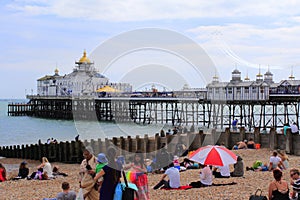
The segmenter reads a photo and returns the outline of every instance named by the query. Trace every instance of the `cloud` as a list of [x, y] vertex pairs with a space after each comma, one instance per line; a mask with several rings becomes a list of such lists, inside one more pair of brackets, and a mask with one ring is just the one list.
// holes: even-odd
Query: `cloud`
[[[279, 27], [263, 27], [259, 25], [255, 25], [232, 23], [232, 24], [208, 26], [201, 26], [188, 30], [188, 32], [196, 35], [198, 41], [206, 51], [220, 71], [220, 74], [228, 74], [228, 69], [234, 69], [236, 66], [245, 73], [249, 70], [250, 74], [255, 75], [258, 71], [259, 65], [264, 73], [269, 68], [273, 73], [277, 71], [276, 76], [278, 80], [286, 79], [290, 73], [291, 66], [294, 66], [294, 73], [300, 72], [299, 67], [295, 68], [295, 66], [300, 66], [300, 61], [298, 56], [300, 53], [300, 43], [297, 39], [300, 33], [300, 27], [295, 24]], [[226, 77], [225, 80], [229, 80]]]
[[219, 0], [209, 1], [202, 1], [200, 2], [196, 0], [185, 1], [179, 0], [168, 0], [164, 1], [154, 0], [129, 0], [125, 1], [121, 0], [112, 1], [98, 0], [80, 1], [82, 0], [54, 0], [50, 1], [40, 0], [17, 0], [8, 4], [7, 8], [30, 15], [53, 15], [66, 18], [75, 18], [92, 19], [108, 21], [134, 21], [157, 20], [182, 19], [201, 18], [241, 17], [250, 16], [279, 16], [277, 15], [291, 16], [299, 14], [300, 1], [289, 0], [280, 2], [280, 1], [267, 0], [263, 1], [254, 0], [245, 2]]

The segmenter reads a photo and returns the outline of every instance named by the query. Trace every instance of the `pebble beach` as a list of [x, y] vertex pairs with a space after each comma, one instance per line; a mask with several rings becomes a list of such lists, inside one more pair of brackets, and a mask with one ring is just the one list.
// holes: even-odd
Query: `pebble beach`
[[[213, 183], [230, 183], [234, 182], [238, 183], [234, 185], [218, 186], [214, 186], [203, 188], [194, 188], [186, 190], [153, 190], [152, 188], [162, 176], [161, 174], [148, 174], [150, 194], [150, 198], [156, 200], [172, 200], [176, 199], [181, 200], [197, 199], [210, 200], [242, 200], [249, 199], [250, 195], [254, 193], [258, 188], [262, 189], [264, 195], [268, 195], [268, 185], [273, 179], [272, 172], [261, 172], [245, 171], [244, 177], [232, 177], [228, 179], [214, 179]], [[59, 166], [60, 171], [68, 174], [70, 176], [64, 177], [60, 177], [50, 180], [22, 180], [14, 181], [10, 180], [5, 182], [0, 182], [0, 199], [17, 200], [15, 199], [25, 200], [32, 199], [55, 198], [57, 193], [61, 191], [61, 183], [65, 181], [69, 182], [73, 191], [78, 192], [79, 188], [78, 180], [79, 164], [50, 163], [54, 166], [55, 165]], [[273, 150], [267, 149], [249, 150], [235, 150], [234, 152], [242, 157], [244, 162], [244, 167], [249, 166], [256, 160], [260, 160], [267, 163]], [[1, 158], [0, 162], [4, 164], [8, 172], [8, 179], [17, 176], [18, 170], [18, 166], [23, 160], [19, 159]], [[194, 169], [181, 172], [181, 185], [187, 185], [191, 182], [199, 180], [199, 169]], [[289, 155], [289, 161], [290, 167], [300, 168], [300, 160], [298, 156]], [[26, 160], [31, 174], [41, 162], [38, 161]], [[290, 183], [289, 170], [283, 170], [284, 179]]]

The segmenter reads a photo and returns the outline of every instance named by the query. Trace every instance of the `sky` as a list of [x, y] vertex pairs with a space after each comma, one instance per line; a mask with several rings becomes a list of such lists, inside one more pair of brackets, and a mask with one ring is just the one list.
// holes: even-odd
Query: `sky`
[[[25, 98], [25, 94], [36, 94], [36, 80], [42, 76], [54, 74], [54, 70], [58, 67], [60, 75], [70, 73], [85, 49], [89, 55], [105, 42], [121, 34], [137, 29], [150, 28], [165, 29], [187, 37], [200, 46], [206, 53], [213, 63], [216, 69], [211, 69], [224, 81], [228, 81], [231, 77], [231, 72], [235, 69], [241, 70], [242, 78], [248, 76], [253, 81], [260, 68], [262, 74], [269, 70], [273, 73], [275, 82], [286, 79], [293, 73], [296, 79], [300, 79], [300, 42], [299, 38], [300, 32], [300, 1], [294, 0], [279, 1], [273, 0], [257, 1], [259, 0], [241, 1], [226, 0], [203, 1], [191, 0], [187, 1], [175, 0], [160, 1], [156, 0], [118, 0], [114, 1], [94, 0], [0, 0], [0, 20], [1, 24], [0, 37], [1, 51], [0, 55], [1, 65], [0, 86], [1, 90], [0, 99]], [[99, 66], [101, 72], [113, 81], [125, 80], [134, 84], [135, 76], [121, 75], [115, 72], [121, 72], [121, 65], [128, 64], [135, 58], [128, 56], [120, 65], [113, 70], [101, 71], [107, 67], [95, 62], [95, 66]], [[163, 76], [159, 78], [171, 76], [176, 77], [182, 75], [190, 87], [201, 88], [210, 80], [199, 81], [187, 67], [170, 74], [162, 70]], [[133, 70], [140, 74], [139, 78], [147, 77], [147, 66], [154, 65], [153, 70], [158, 69], [161, 65], [157, 60], [151, 64], [151, 59]], [[150, 58], [158, 57], [157, 52], [147, 51]], [[182, 62], [168, 57], [172, 61], [169, 65]], [[203, 70], [206, 66], [196, 66]], [[159, 80], [153, 80], [156, 84]]]

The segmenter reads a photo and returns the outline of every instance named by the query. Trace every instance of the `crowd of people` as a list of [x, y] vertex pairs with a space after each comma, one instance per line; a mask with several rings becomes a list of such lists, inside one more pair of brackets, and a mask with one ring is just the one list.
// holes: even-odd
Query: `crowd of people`
[[[137, 150], [129, 162], [125, 162], [124, 157], [117, 157], [117, 153], [115, 147], [109, 147], [105, 153], [100, 153], [95, 157], [92, 147], [88, 146], [83, 150], [84, 158], [80, 165], [79, 174], [79, 182], [82, 193], [80, 193], [83, 199], [90, 200], [102, 199], [113, 200], [115, 195], [117, 186], [121, 184], [122, 174], [122, 170], [131, 174], [127, 178], [130, 183], [135, 185], [135, 199], [140, 200], [150, 200], [148, 180], [149, 166], [156, 170], [150, 171], [153, 173], [157, 172], [162, 174], [156, 185], [152, 186], [153, 190], [161, 189], [177, 189], [181, 187], [180, 175], [182, 170], [193, 169], [199, 170], [198, 182], [192, 182], [188, 185], [195, 188], [204, 187], [217, 186], [213, 180], [218, 178], [227, 179], [231, 177], [244, 177], [244, 165], [243, 158], [237, 154], [237, 161], [233, 167], [234, 171], [230, 171], [229, 165], [219, 166], [212, 166], [200, 164], [190, 160], [184, 156], [170, 155], [167, 151], [166, 147], [162, 147], [153, 158], [151, 163], [146, 164], [143, 152]], [[252, 170], [257, 172], [266, 171], [272, 171], [274, 179], [269, 185], [268, 196], [270, 200], [286, 200], [291, 198], [295, 199], [300, 191], [300, 185], [299, 170], [294, 168], [289, 170], [291, 181], [289, 182], [283, 179], [283, 171], [289, 169], [289, 161], [288, 157], [281, 149], [273, 152], [266, 164], [260, 161], [254, 161], [253, 166], [249, 167], [247, 165], [246, 170]], [[26, 179], [46, 180], [54, 178], [59, 175], [67, 176], [67, 174], [60, 172], [57, 166], [52, 167], [50, 163], [46, 157], [42, 157], [41, 164], [36, 167], [36, 171], [29, 175], [29, 171], [26, 160], [20, 164], [18, 176], [11, 180]], [[62, 191], [57, 194], [56, 199], [67, 200], [65, 199], [75, 200], [77, 195], [71, 188], [69, 182], [63, 181], [61, 186]], [[0, 182], [7, 181], [7, 176], [5, 166], [0, 163]], [[249, 142], [253, 146], [255, 143]], [[248, 143], [245, 143], [248, 149]]]

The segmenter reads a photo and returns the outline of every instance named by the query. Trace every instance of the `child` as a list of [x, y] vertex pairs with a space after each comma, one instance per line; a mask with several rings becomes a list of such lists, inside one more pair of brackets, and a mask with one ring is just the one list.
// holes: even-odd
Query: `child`
[[[105, 165], [107, 165], [108, 161], [105, 154], [103, 153], [99, 153], [97, 157], [97, 162], [95, 170], [96, 174], [100, 172]], [[99, 178], [95, 185], [95, 189], [98, 191], [100, 191], [100, 187], [101, 187], [103, 181], [103, 177]]]

